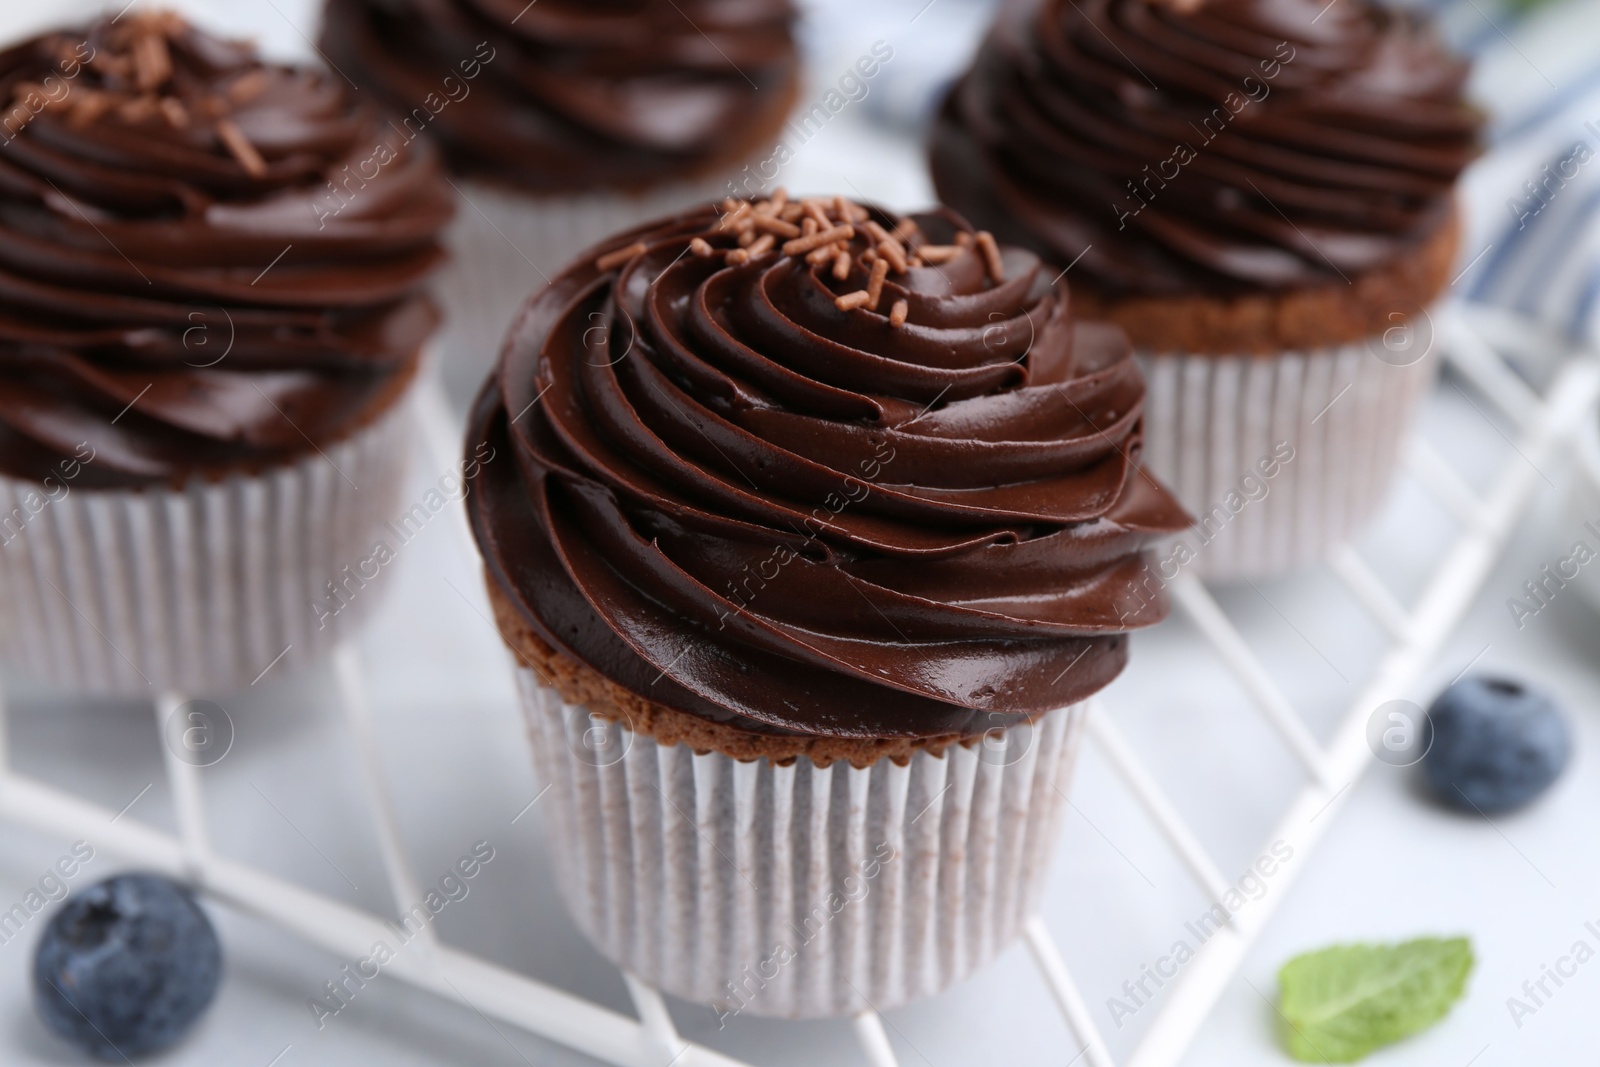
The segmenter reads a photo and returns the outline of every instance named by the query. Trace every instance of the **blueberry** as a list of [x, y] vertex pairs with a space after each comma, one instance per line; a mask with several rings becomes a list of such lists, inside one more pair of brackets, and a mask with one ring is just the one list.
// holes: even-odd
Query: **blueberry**
[[1471, 677], [1443, 691], [1428, 712], [1435, 738], [1422, 763], [1427, 781], [1440, 801], [1463, 810], [1492, 814], [1514, 810], [1532, 801], [1557, 778], [1569, 760], [1571, 745], [1569, 729], [1562, 712], [1550, 697], [1519, 682], [1502, 678]]
[[161, 877], [143, 874], [119, 875], [86, 888], [69, 900], [51, 920], [35, 952], [34, 987], [37, 1008], [47, 1026], [70, 1043], [100, 1059], [116, 1061], [165, 1049], [179, 1041], [214, 998], [220, 978], [221, 954], [217, 934], [187, 888]]

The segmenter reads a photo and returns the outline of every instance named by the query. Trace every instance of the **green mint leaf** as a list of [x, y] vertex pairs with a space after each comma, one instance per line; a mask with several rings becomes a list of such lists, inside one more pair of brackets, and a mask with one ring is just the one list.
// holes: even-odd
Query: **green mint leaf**
[[1296, 1060], [1313, 1063], [1352, 1063], [1373, 1051], [1421, 1031], [1443, 1018], [1462, 994], [1474, 960], [1469, 940], [1425, 938], [1394, 945], [1339, 945], [1294, 957], [1279, 970], [1280, 1009], [1286, 1023], [1288, 1051]]

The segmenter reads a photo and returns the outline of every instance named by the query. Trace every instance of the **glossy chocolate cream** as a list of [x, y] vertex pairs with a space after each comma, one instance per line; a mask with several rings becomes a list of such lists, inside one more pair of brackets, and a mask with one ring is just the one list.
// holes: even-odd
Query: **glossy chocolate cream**
[[701, 173], [743, 157], [780, 125], [791, 104], [800, 69], [792, 29], [796, 12], [790, 0], [514, 0], [328, 0], [321, 40], [323, 50], [351, 79], [381, 95], [411, 129], [429, 131], [443, 146], [453, 170], [530, 193], [585, 192], [597, 187], [634, 188]]
[[755, 205], [743, 200], [665, 220], [619, 237], [561, 275], [526, 305], [473, 412], [468, 442], [488, 441], [505, 460], [484, 466], [467, 504], [492, 580], [541, 639], [653, 703], [758, 732], [877, 738], [972, 736], [1081, 699], [1106, 685], [1124, 667], [1128, 630], [1157, 622], [1166, 605], [1138, 597], [1148, 539], [1187, 526], [1187, 516], [1138, 466], [1144, 386], [1125, 337], [1114, 327], [1073, 321], [1066, 286], [1029, 251], [999, 248], [948, 213], [901, 218], [839, 200], [792, 203], [781, 197]]
[[421, 346], [438, 318], [419, 288], [442, 256], [437, 239], [453, 208], [436, 155], [424, 147], [397, 147], [384, 119], [334, 74], [262, 63], [246, 45], [213, 39], [169, 14], [129, 13], [120, 20], [48, 34], [0, 52], [0, 97], [11, 104], [0, 118], [0, 469], [13, 476], [42, 479], [73, 458], [86, 460], [78, 486], [141, 486], [280, 464], [336, 441], [384, 410], [414, 374]]
[[1451, 218], [1454, 180], [1474, 154], [1479, 115], [1462, 101], [1466, 68], [1418, 17], [1362, 0], [1172, 0], [1033, 0], [1009, 9], [943, 107], [932, 141], [932, 166], [941, 198], [1005, 239], [1024, 243], [1059, 265], [1074, 263], [1073, 281], [1106, 295], [1233, 294], [1342, 283], [1410, 254]]

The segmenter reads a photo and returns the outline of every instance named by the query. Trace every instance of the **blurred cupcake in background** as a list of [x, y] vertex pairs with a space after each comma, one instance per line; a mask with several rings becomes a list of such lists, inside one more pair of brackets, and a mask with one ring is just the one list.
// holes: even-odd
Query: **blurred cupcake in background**
[[[52, 685], [109, 693], [218, 693], [248, 684], [271, 665], [303, 662], [349, 630], [378, 594], [354, 588], [345, 569], [369, 557], [377, 524], [393, 515], [406, 467], [408, 394], [438, 313], [422, 290], [444, 255], [439, 242], [454, 205], [435, 153], [428, 145], [392, 145], [385, 119], [333, 73], [262, 63], [248, 45], [211, 38], [172, 13], [134, 13], [44, 35], [0, 51], [0, 356], [0, 650], [7, 666]], [[357, 170], [369, 176], [336, 197], [332, 185]]]
[[1130, 607], [1122, 594], [1145, 572], [1144, 545], [1189, 521], [1169, 495], [1139, 468], [1144, 388], [1127, 339], [1116, 327], [1076, 319], [1054, 269], [941, 211], [904, 218], [839, 199], [788, 201], [780, 189], [771, 199], [685, 213], [622, 234], [586, 253], [526, 304], [474, 409], [468, 437], [513, 458], [482, 467], [467, 502], [501, 632], [519, 658], [537, 771], [551, 793], [544, 810], [568, 907], [600, 950], [639, 978], [723, 1013], [810, 1017], [888, 1008], [944, 990], [1003, 952], [1035, 910], [1045, 883], [1089, 699], [1124, 669], [1131, 632], [1165, 616], [1159, 594]]
[[320, 46], [340, 70], [390, 104], [406, 137], [431, 136], [442, 146], [463, 203], [449, 241], [454, 260], [440, 280], [447, 318], [443, 343], [450, 380], [475, 388], [496, 355], [507, 324], [528, 295], [544, 285], [579, 251], [607, 236], [664, 213], [729, 195], [730, 182], [758, 153], [770, 149], [795, 100], [801, 69], [792, 31], [796, 13], [790, 0], [627, 0], [602, 3], [573, 0], [328, 0]]
[[1451, 56], [1422, 18], [1360, 0], [1035, 0], [1006, 9], [970, 70], [946, 99], [931, 140], [932, 167], [940, 198], [1004, 240], [1025, 244], [1070, 273], [1081, 313], [1122, 324], [1137, 345], [1149, 385], [1145, 460], [1200, 520], [1175, 563], [1218, 578], [1271, 573], [1319, 559], [1359, 530], [1388, 492], [1403, 440], [1438, 370], [1429, 306], [1446, 286], [1457, 245], [1456, 178], [1476, 152], [1480, 115], [1462, 100], [1467, 64]]

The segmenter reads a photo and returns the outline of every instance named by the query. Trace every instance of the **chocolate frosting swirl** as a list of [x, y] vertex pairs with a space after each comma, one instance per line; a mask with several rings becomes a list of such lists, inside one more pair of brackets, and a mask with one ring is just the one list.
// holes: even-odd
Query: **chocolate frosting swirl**
[[328, 0], [321, 45], [332, 61], [364, 87], [377, 91], [397, 112], [436, 135], [455, 171], [536, 193], [585, 191], [595, 186], [633, 188], [699, 173], [742, 157], [780, 125], [792, 102], [801, 69], [791, 31], [796, 12], [790, 0], [547, 0], [531, 5], [524, 0]]
[[905, 270], [892, 273], [863, 254], [902, 220], [837, 201], [855, 219], [836, 254], [827, 248], [804, 260], [809, 242], [733, 251], [733, 234], [709, 207], [622, 235], [564, 273], [525, 306], [473, 414], [468, 438], [513, 459], [484, 465], [467, 504], [492, 579], [539, 637], [649, 701], [756, 732], [854, 738], [969, 737], [1078, 700], [1106, 685], [1125, 664], [1126, 631], [1158, 621], [1166, 605], [1125, 595], [1139, 580], [1146, 540], [1188, 524], [1177, 504], [1138, 467], [1144, 385], [1125, 337], [1115, 327], [1073, 321], [1067, 291], [1031, 252], [1006, 249], [988, 270], [964, 223], [947, 213], [916, 216]]
[[0, 469], [17, 477], [43, 479], [65, 459], [92, 457], [77, 485], [177, 484], [187, 477], [279, 464], [343, 437], [387, 407], [414, 373], [419, 350], [438, 317], [419, 289], [443, 255], [436, 240], [454, 209], [435, 152], [404, 145], [340, 78], [319, 71], [263, 64], [247, 46], [211, 38], [168, 14], [128, 16], [42, 36], [0, 52], [0, 99], [13, 102], [0, 121]]
[[1453, 181], [1475, 153], [1479, 115], [1461, 99], [1466, 70], [1418, 17], [1361, 0], [1205, 0], [1186, 12], [1159, 0], [1034, 0], [1008, 9], [943, 107], [932, 140], [933, 173], [942, 199], [1006, 239], [1025, 243], [1059, 264], [1076, 261], [1074, 280], [1110, 296], [1281, 290], [1343, 282], [1407, 255], [1450, 219]]

